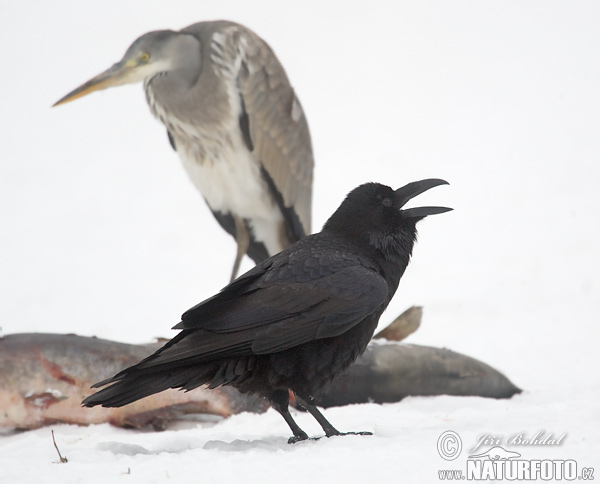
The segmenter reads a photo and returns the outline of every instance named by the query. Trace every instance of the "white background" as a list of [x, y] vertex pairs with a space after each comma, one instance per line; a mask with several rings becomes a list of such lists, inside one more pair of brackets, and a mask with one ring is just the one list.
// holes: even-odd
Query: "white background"
[[[286, 69], [308, 116], [316, 159], [313, 217], [316, 232], [352, 187], [374, 180], [396, 188], [419, 178], [440, 177], [452, 183], [419, 197], [419, 203], [452, 206], [456, 211], [424, 220], [411, 264], [381, 324], [386, 325], [409, 305], [424, 305], [424, 324], [409, 342], [450, 348], [480, 359], [504, 372], [525, 393], [508, 401], [448, 397], [412, 398], [390, 406], [367, 405], [330, 410], [326, 415], [340, 429], [373, 430], [375, 437], [351, 437], [286, 446], [287, 427], [277, 414], [239, 416], [209, 428], [198, 425], [158, 434], [98, 428], [53, 427], [70, 464], [59, 466], [47, 429], [0, 438], [0, 477], [6, 471], [10, 482], [98, 482], [111, 478], [129, 482], [214, 482], [242, 476], [248, 480], [352, 480], [371, 476], [390, 481], [437, 482], [437, 469], [464, 468], [464, 458], [448, 464], [437, 456], [436, 438], [448, 428], [459, 432], [468, 448], [484, 432], [506, 436], [543, 430], [568, 436], [560, 448], [522, 448], [523, 458], [577, 459], [580, 465], [598, 465], [598, 390], [600, 293], [599, 220], [600, 4], [590, 1], [318, 1], [286, 2], [262, 1], [0, 2], [0, 321], [4, 334], [26, 332], [78, 333], [138, 344], [170, 332], [184, 310], [226, 285], [235, 251], [233, 240], [221, 230], [187, 178], [161, 124], [150, 115], [140, 84], [99, 92], [57, 109], [49, 107], [67, 92], [117, 61], [136, 37], [149, 30], [184, 27], [198, 21], [225, 18], [248, 25], [271, 44]], [[110, 441], [140, 445], [151, 453], [121, 452]], [[321, 430], [301, 414], [299, 422], [315, 435]]]

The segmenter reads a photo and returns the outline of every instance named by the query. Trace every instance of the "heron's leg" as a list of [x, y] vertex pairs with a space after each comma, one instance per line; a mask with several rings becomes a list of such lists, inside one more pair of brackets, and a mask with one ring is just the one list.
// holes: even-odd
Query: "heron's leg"
[[327, 437], [339, 435], [372, 435], [372, 432], [339, 432], [323, 415], [314, 404], [314, 399], [309, 397], [310, 398], [305, 399], [297, 395], [296, 394], [296, 398], [301, 405], [314, 417], [324, 430]]
[[230, 282], [232, 282], [237, 276], [240, 264], [243, 257], [246, 253], [249, 246], [250, 240], [250, 236], [248, 232], [246, 224], [244, 220], [236, 215], [232, 214], [235, 223], [236, 233], [237, 251], [235, 259]]
[[288, 404], [289, 406], [289, 394], [287, 390], [277, 390], [271, 394], [269, 398], [272, 407], [280, 413], [292, 431], [294, 435], [288, 439], [288, 443], [296, 443], [296, 442], [308, 439], [308, 435], [301, 429], [293, 419], [289, 411]]

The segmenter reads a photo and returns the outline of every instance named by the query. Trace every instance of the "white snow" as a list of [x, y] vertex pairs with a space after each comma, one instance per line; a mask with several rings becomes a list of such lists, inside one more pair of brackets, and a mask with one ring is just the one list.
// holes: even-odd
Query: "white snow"
[[[132, 343], [146, 342], [157, 336], [170, 336], [182, 312], [227, 284], [235, 243], [219, 227], [186, 176], [160, 125], [147, 110], [141, 84], [103, 91], [52, 110], [50, 106], [64, 94], [117, 61], [135, 38], [148, 30], [183, 27], [196, 21], [225, 18], [248, 25], [272, 45], [288, 72], [310, 123], [316, 158], [313, 217], [316, 231], [352, 187], [371, 180], [397, 187], [420, 178], [441, 177], [452, 184], [419, 196], [419, 204], [448, 205], [456, 211], [423, 221], [413, 259], [382, 325], [414, 303], [425, 307], [423, 325], [408, 342], [446, 347], [476, 357], [504, 372], [524, 393], [510, 400], [447, 397], [415, 398], [388, 405], [369, 404], [326, 410], [326, 415], [340, 430], [372, 430], [373, 437], [350, 436], [287, 445], [288, 427], [273, 410], [263, 415], [244, 414], [220, 421], [179, 422], [166, 432], [60, 425], [0, 438], [0, 483], [181, 482], [438, 482], [438, 469], [465, 469], [468, 451], [484, 433], [505, 438], [521, 433], [532, 436], [540, 430], [566, 436], [560, 446], [503, 446], [530, 459], [573, 459], [600, 472], [599, 355], [600, 318], [599, 195], [600, 169], [600, 3], [589, 1], [400, 1], [204, 2], [188, 0], [83, 3], [54, 0], [50, 2], [0, 2], [0, 53], [3, 65], [0, 92], [0, 323], [4, 334], [23, 332], [79, 333]], [[457, 432], [464, 442], [461, 457], [448, 463], [438, 455], [437, 439], [446, 429]], [[298, 414], [299, 425], [315, 436], [322, 433], [310, 416]], [[58, 464], [50, 429], [68, 463]]]

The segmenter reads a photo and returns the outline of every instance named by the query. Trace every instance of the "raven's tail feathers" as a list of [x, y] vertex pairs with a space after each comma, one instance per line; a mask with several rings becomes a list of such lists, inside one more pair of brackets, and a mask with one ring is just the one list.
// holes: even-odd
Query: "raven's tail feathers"
[[138, 372], [126, 373], [111, 385], [99, 391], [83, 400], [82, 405], [88, 407], [100, 405], [104, 407], [120, 407], [136, 401], [142, 398], [161, 392], [170, 388], [184, 388], [190, 390], [209, 382], [217, 370], [212, 364], [204, 368], [192, 367], [180, 367], [173, 370], [156, 371], [156, 368], [152, 373]]

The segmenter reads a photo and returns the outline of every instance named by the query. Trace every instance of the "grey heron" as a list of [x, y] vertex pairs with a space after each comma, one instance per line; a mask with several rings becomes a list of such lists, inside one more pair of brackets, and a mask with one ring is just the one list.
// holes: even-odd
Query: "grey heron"
[[245, 253], [257, 263], [279, 252], [311, 232], [311, 210], [313, 167], [314, 163], [310, 135], [304, 112], [284, 69], [267, 43], [246, 27], [229, 21], [212, 21], [193, 24], [179, 31], [165, 30], [148, 32], [134, 41], [120, 61], [60, 99], [54, 106], [66, 103], [98, 90], [143, 81], [147, 101], [152, 112], [166, 127], [169, 141], [178, 154], [192, 182], [202, 195], [220, 225], [237, 240], [237, 252], [231, 278], [235, 279], [242, 258]]

